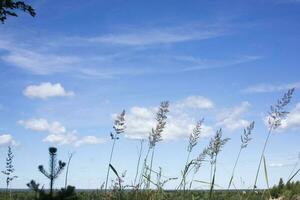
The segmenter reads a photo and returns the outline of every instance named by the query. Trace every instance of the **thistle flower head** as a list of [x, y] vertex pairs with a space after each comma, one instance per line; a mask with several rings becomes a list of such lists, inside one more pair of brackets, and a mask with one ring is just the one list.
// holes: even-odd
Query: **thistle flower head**
[[243, 136], [242, 134], [241, 137], [241, 148], [246, 148], [251, 140], [252, 138], [250, 136], [254, 127], [255, 123], [254, 121], [250, 123], [244, 130]]
[[274, 129], [278, 128], [281, 124], [282, 120], [286, 118], [286, 117], [289, 112], [285, 111], [284, 109], [290, 102], [295, 89], [293, 88], [287, 91], [282, 98], [278, 100], [276, 104], [271, 106], [269, 113], [268, 119], [268, 123], [270, 127]]
[[124, 110], [118, 115], [117, 116], [114, 122], [113, 128], [115, 132], [116, 133], [110, 133], [111, 139], [119, 139], [118, 135], [122, 133], [124, 133], [125, 129], [126, 129], [125, 120], [125, 110]]
[[49, 154], [51, 155], [55, 155], [57, 151], [57, 148], [55, 147], [50, 147], [49, 150]]
[[218, 129], [215, 135], [210, 141], [209, 145], [207, 149], [206, 154], [210, 157], [211, 161], [212, 164], [216, 162], [216, 158], [219, 153], [224, 145], [231, 139], [227, 138], [222, 139], [222, 129]]
[[204, 119], [200, 119], [202, 120], [198, 121], [194, 129], [193, 128], [193, 132], [190, 134], [189, 139], [188, 152], [191, 152], [194, 146], [196, 146], [201, 133], [202, 127], [202, 126]]
[[162, 140], [161, 135], [166, 125], [167, 114], [169, 111], [169, 103], [168, 101], [165, 101], [161, 102], [158, 112], [156, 114], [156, 119], [157, 123], [155, 128], [152, 128], [151, 132], [149, 136], [149, 142], [150, 148], [153, 148], [156, 144], [158, 142]]

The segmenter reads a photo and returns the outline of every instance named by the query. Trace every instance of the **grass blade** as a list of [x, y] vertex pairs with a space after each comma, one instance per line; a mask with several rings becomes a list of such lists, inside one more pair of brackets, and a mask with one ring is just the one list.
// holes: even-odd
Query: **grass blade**
[[269, 188], [269, 182], [267, 168], [265, 156], [263, 156], [264, 170], [265, 175], [265, 179], [267, 184], [268, 190]]
[[291, 177], [287, 182], [288, 183], [299, 173], [300, 169], [298, 169]]

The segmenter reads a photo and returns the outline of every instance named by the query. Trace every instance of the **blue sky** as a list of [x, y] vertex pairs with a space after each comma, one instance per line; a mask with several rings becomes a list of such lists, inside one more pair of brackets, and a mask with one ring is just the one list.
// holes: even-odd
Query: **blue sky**
[[[37, 171], [37, 165], [48, 163], [47, 150], [48, 146], [59, 146], [58, 159], [67, 160], [69, 152], [75, 152], [70, 171], [70, 179], [69, 183], [79, 188], [98, 188], [104, 180], [111, 144], [109, 133], [112, 129], [113, 118], [116, 113], [126, 110], [127, 129], [117, 144], [113, 164], [120, 171], [127, 170], [126, 182], [130, 183], [134, 177], [139, 139], [146, 137], [154, 125], [155, 110], [161, 101], [170, 100], [170, 111], [167, 127], [163, 135], [163, 141], [158, 144], [154, 165], [156, 169], [161, 166], [165, 175], [169, 177], [179, 176], [186, 157], [187, 139], [197, 120], [204, 118], [204, 126], [200, 141], [193, 152], [194, 157], [202, 150], [216, 130], [222, 126], [224, 136], [232, 138], [220, 155], [217, 183], [226, 188], [240, 143], [240, 135], [245, 127], [252, 121], [256, 122], [252, 140], [248, 148], [244, 151], [237, 170], [235, 183], [237, 187], [247, 188], [253, 185], [255, 172], [267, 130], [264, 120], [270, 107], [288, 88], [295, 87], [296, 91], [291, 103], [287, 108], [291, 113], [280, 128], [272, 135], [266, 154], [269, 169], [270, 183], [275, 185], [280, 177], [286, 178], [296, 162], [299, 150], [300, 108], [299, 50], [300, 34], [300, 1], [295, 0], [205, 1], [141, 1], [121, 0], [99, 1], [60, 1], [59, 6], [48, 0], [30, 1], [37, 11], [35, 19], [22, 13], [18, 18], [10, 18], [0, 26], [0, 90], [2, 94], [0, 98], [0, 160], [5, 160], [7, 145], [14, 145], [16, 175], [20, 177], [12, 183], [12, 187], [23, 188], [32, 178], [46, 185], [48, 181]], [[208, 166], [204, 165], [199, 172], [197, 179], [207, 181], [209, 174]], [[266, 187], [263, 176], [259, 177], [259, 187]], [[56, 183], [56, 187], [64, 186], [62, 176]], [[170, 183], [167, 187], [171, 188], [177, 183]], [[4, 187], [6, 182], [2, 181], [0, 187]], [[199, 184], [197, 188], [206, 186]]]

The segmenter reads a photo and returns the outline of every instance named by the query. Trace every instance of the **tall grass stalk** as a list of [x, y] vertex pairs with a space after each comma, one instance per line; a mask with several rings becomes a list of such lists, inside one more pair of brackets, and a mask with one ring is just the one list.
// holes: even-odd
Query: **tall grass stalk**
[[143, 150], [143, 144], [144, 140], [142, 138], [140, 141], [140, 148], [138, 154], [138, 160], [137, 164], [135, 177], [134, 180], [134, 187], [136, 187], [136, 183], [139, 172], [141, 158]]
[[5, 189], [6, 198], [7, 200], [7, 196], [9, 192], [9, 196], [11, 200], [11, 189], [9, 189], [10, 185], [10, 183], [18, 176], [13, 175], [15, 170], [14, 166], [13, 165], [13, 159], [14, 157], [11, 146], [8, 146], [7, 156], [6, 159], [6, 163], [5, 170], [2, 171], [2, 172], [6, 177], [6, 191]]
[[110, 136], [113, 141], [113, 142], [110, 154], [108, 167], [107, 170], [105, 185], [105, 192], [107, 189], [108, 181], [109, 177], [109, 173], [112, 165], [111, 161], [112, 162], [113, 155], [116, 142], [119, 138], [119, 135], [124, 132], [126, 127], [125, 122], [125, 110], [124, 110], [120, 113], [122, 114], [117, 115], [116, 119], [115, 119], [113, 127], [114, 131], [113, 134], [111, 131]]
[[249, 126], [244, 129], [243, 135], [241, 135], [241, 144], [236, 160], [233, 168], [231, 177], [228, 185], [228, 189], [230, 189], [232, 183], [234, 178], [235, 172], [238, 162], [239, 161], [242, 150], [247, 147], [249, 143], [252, 138], [250, 136], [254, 127], [255, 122], [254, 121], [250, 123]]
[[169, 113], [169, 103], [170, 102], [166, 101], [161, 102], [161, 103], [157, 113], [156, 114], [156, 121], [157, 123], [155, 128], [152, 128], [152, 130], [150, 134], [149, 135], [149, 146], [147, 155], [145, 161], [146, 164], [149, 152], [151, 151], [151, 156], [149, 172], [147, 175], [147, 181], [146, 188], [148, 189], [150, 188], [150, 184], [152, 169], [154, 156], [155, 148], [157, 143], [162, 140], [162, 133], [165, 128], [166, 124], [167, 116], [168, 111]]
[[222, 129], [218, 129], [214, 137], [211, 139], [206, 153], [210, 157], [211, 171], [212, 176], [211, 177], [209, 195], [209, 199], [212, 199], [213, 192], [214, 188], [216, 175], [217, 167], [217, 160], [218, 156], [221, 151], [223, 147], [229, 140], [229, 138], [222, 138]]
[[189, 164], [190, 156], [191, 153], [194, 147], [197, 145], [199, 137], [200, 137], [202, 126], [204, 119], [202, 119], [197, 122], [197, 123], [189, 137], [189, 141], [187, 149], [187, 156], [184, 168], [182, 172], [182, 178], [180, 183], [177, 189], [183, 188], [184, 191], [186, 187], [186, 182], [187, 174], [188, 170], [191, 165]]
[[275, 105], [271, 106], [270, 110], [268, 113], [268, 120], [269, 130], [261, 153], [259, 162], [258, 167], [256, 173], [253, 189], [254, 191], [257, 187], [257, 182], [261, 166], [269, 139], [273, 130], [276, 130], [279, 126], [280, 128], [282, 120], [286, 118], [286, 117], [289, 112], [288, 112], [284, 110], [285, 108], [290, 102], [292, 98], [294, 92], [294, 88], [293, 88], [291, 89], [290, 89], [285, 93], [281, 99], [279, 99]]
[[74, 154], [75, 153], [70, 153], [67, 164], [66, 172], [65, 179], [65, 189], [67, 189], [68, 179], [69, 168], [71, 160]]

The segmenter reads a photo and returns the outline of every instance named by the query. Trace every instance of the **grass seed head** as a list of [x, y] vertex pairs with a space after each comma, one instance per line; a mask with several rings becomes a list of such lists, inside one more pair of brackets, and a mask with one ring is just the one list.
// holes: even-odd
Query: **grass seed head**
[[253, 129], [254, 129], [255, 122], [254, 121], [250, 123], [244, 130], [243, 136], [242, 134], [241, 137], [241, 148], [246, 148], [251, 140], [253, 139], [250, 137]]
[[200, 119], [202, 120], [198, 121], [194, 129], [193, 128], [193, 132], [190, 134], [189, 139], [188, 152], [191, 152], [194, 146], [196, 146], [201, 133], [202, 127], [202, 126], [204, 119]]
[[290, 89], [285, 93], [281, 99], [279, 99], [275, 105], [272, 105], [269, 112], [268, 121], [269, 126], [273, 128], [274, 129], [278, 128], [281, 124], [282, 120], [286, 118], [286, 117], [289, 112], [283, 109], [285, 109], [285, 108], [290, 102], [292, 98], [295, 88], [291, 88], [293, 89]]
[[158, 112], [156, 114], [156, 119], [157, 123], [155, 128], [152, 128], [151, 132], [149, 136], [149, 142], [150, 148], [153, 148], [156, 144], [158, 142], [162, 140], [162, 135], [161, 135], [166, 125], [167, 115], [167, 114], [169, 111], [169, 103], [168, 101], [165, 101], [161, 102]]

